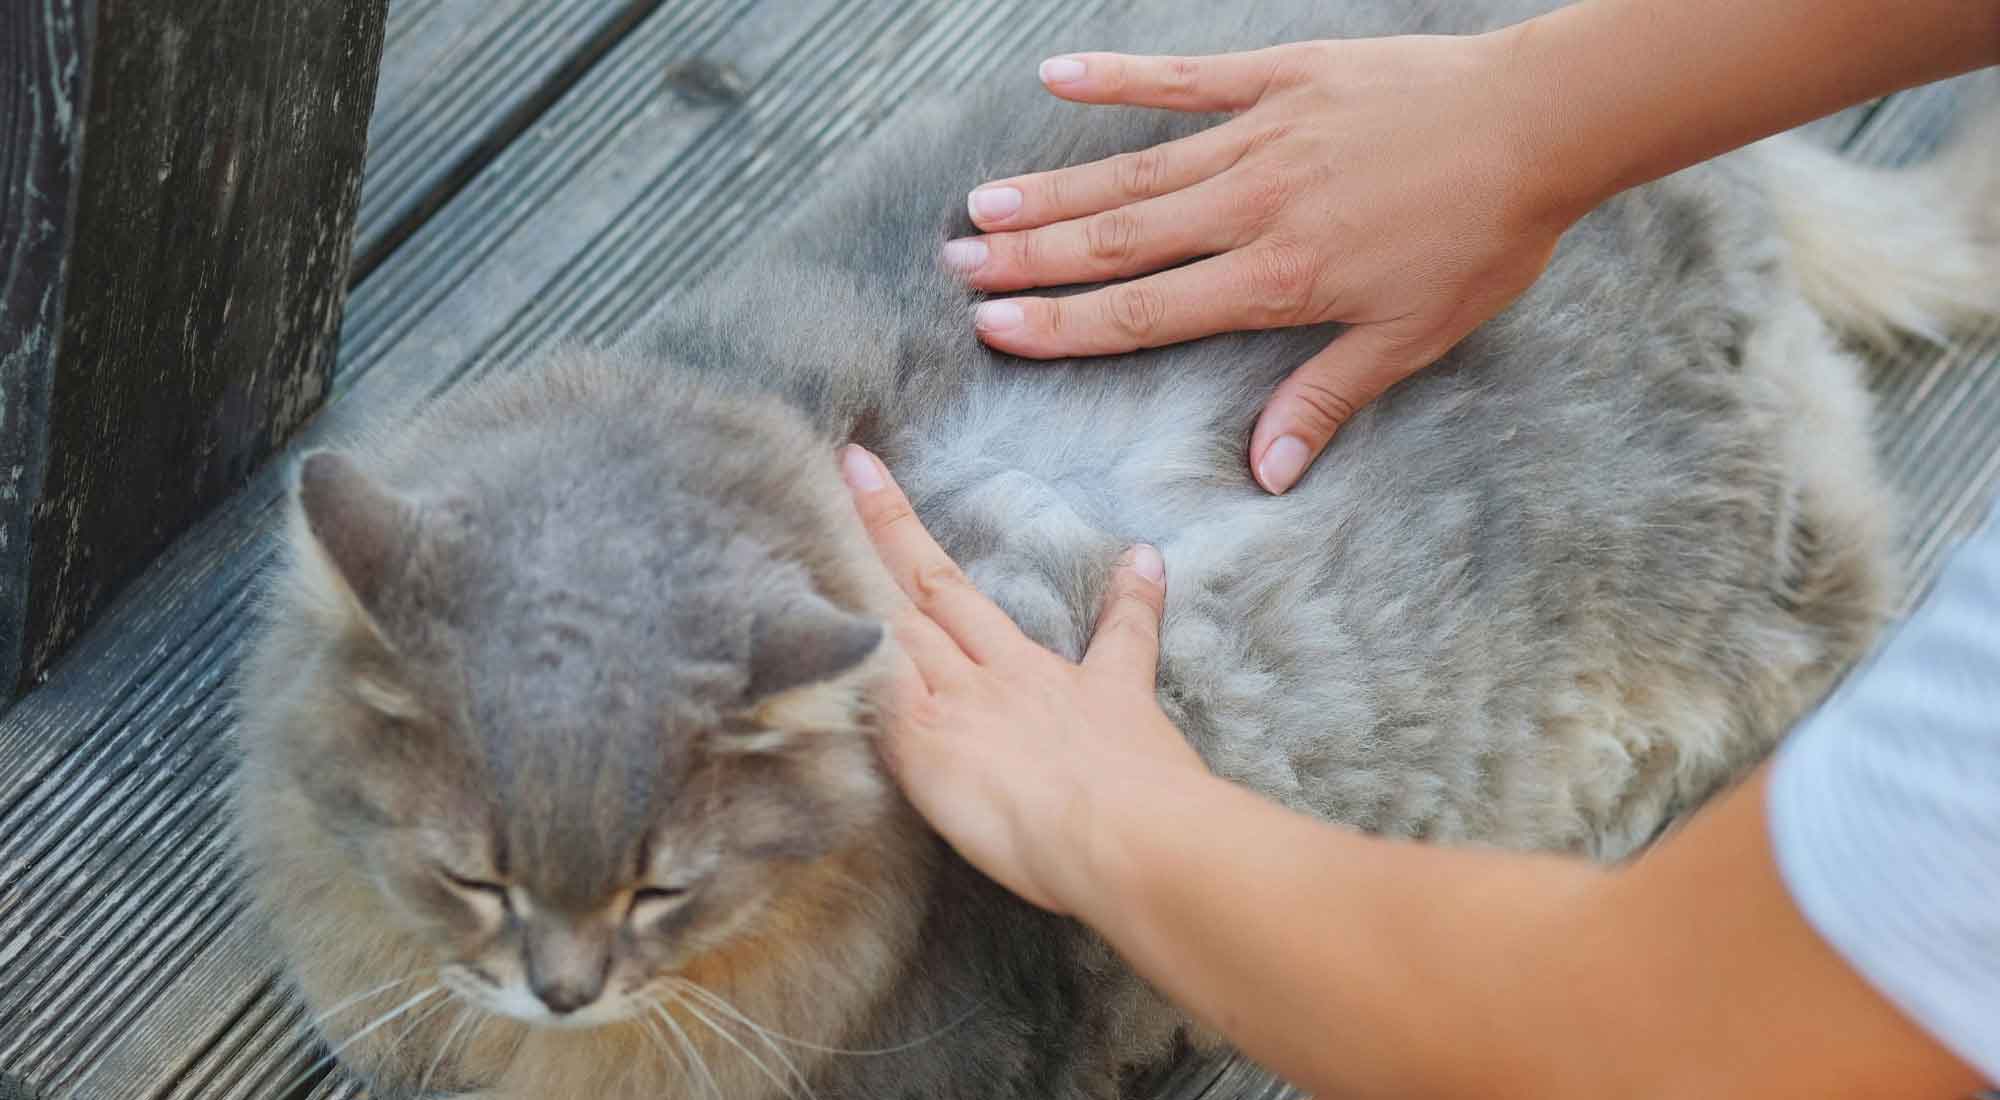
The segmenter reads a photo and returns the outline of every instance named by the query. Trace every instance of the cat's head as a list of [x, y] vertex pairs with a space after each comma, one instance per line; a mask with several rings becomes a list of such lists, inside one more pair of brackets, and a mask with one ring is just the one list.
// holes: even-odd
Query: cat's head
[[317, 452], [301, 465], [293, 510], [294, 559], [287, 606], [295, 618], [283, 766], [335, 846], [314, 858], [337, 860], [379, 894], [404, 934], [431, 946], [444, 985], [486, 1010], [536, 1024], [591, 1027], [646, 1011], [664, 982], [753, 948], [827, 903], [817, 863], [866, 838], [893, 800], [871, 744], [869, 691], [885, 632], [877, 620], [833, 603], [807, 567], [745, 533], [737, 522], [664, 487], [640, 508], [544, 485], [530, 506], [472, 477], [423, 497], [395, 491], [339, 452]]

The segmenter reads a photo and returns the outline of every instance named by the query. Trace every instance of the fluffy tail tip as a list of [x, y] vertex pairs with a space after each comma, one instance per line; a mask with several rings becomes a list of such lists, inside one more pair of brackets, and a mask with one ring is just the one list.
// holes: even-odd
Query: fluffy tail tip
[[1768, 163], [1774, 175], [1774, 213], [1790, 249], [1793, 269], [1807, 298], [1838, 328], [1879, 346], [1894, 347], [1906, 333], [1942, 344], [1954, 333], [2000, 314], [2000, 75], [1986, 74], [1966, 82], [1976, 105], [1963, 111], [1943, 150], [1922, 164], [1906, 169], [1878, 168], [1852, 161], [1790, 136], [1768, 144]]

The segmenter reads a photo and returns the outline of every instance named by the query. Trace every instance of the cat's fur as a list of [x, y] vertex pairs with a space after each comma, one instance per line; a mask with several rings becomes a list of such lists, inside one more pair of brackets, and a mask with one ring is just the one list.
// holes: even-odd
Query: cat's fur
[[[822, 1100], [1103, 1100], [1184, 1037], [1185, 1022], [1081, 929], [1011, 899], [941, 849], [882, 778], [869, 702], [888, 583], [853, 519], [832, 453], [850, 438], [882, 453], [943, 545], [1037, 640], [1080, 653], [1109, 561], [1135, 539], [1161, 547], [1170, 575], [1159, 698], [1215, 770], [1284, 803], [1370, 831], [1620, 858], [1753, 761], [1871, 639], [1894, 583], [1857, 364], [1830, 330], [1937, 326], [1993, 309], [1996, 228], [1967, 221], [1966, 191], [1914, 208], [1890, 185], [1797, 144], [1753, 150], [1623, 196], [1575, 227], [1538, 286], [1445, 359], [1356, 416], [1293, 493], [1272, 499], [1248, 481], [1243, 444], [1264, 396], [1333, 334], [1329, 328], [1242, 335], [1081, 366], [1004, 363], [971, 337], [968, 292], [937, 266], [939, 243], [966, 231], [959, 197], [981, 179], [1133, 150], [1192, 130], [1202, 120], [1055, 104], [1022, 79], [1036, 53], [982, 94], [909, 109], [764, 245], [609, 350], [563, 349], [535, 369], [452, 393], [380, 439], [305, 464], [286, 565], [242, 681], [240, 833], [256, 896], [297, 984], [346, 1062], [391, 1091], [431, 1083], [511, 1098], [773, 1097], [795, 1090], [794, 1070]], [[1205, 52], [1300, 38], [1489, 27], [1542, 4], [1151, 3], [1048, 45]], [[434, 997], [363, 1033], [438, 978], [497, 1012], [538, 1013], [524, 982], [602, 963], [626, 1004], [662, 998], [679, 974], [794, 1042], [767, 1043], [712, 1000], [586, 1030], [536, 1026]], [[632, 888], [707, 875], [644, 927], [620, 922]], [[1962, 241], [1966, 266], [1934, 277], [1923, 241]], [[439, 875], [509, 882], [509, 902]]]

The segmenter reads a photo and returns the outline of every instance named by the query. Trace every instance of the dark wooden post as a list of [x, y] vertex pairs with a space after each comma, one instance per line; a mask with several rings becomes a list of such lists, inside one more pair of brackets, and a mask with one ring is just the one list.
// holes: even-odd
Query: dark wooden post
[[381, 47], [384, 0], [5, 0], [0, 3], [0, 707], [39, 675], [112, 595], [179, 533], [246, 478], [319, 405], [329, 379]]

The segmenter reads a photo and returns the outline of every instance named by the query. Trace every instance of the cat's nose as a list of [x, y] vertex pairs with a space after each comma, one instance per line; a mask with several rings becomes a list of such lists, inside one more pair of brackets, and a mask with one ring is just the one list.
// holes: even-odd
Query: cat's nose
[[606, 936], [590, 934], [594, 929], [579, 930], [551, 921], [547, 926], [530, 929], [527, 935], [525, 977], [530, 990], [550, 1012], [558, 1016], [568, 1015], [596, 1001], [605, 988], [611, 966], [610, 945]]
[[587, 1006], [597, 999], [600, 990], [581, 982], [556, 981], [544, 984], [537, 984], [533, 990], [537, 997], [551, 1013], [560, 1016], [572, 1013]]

